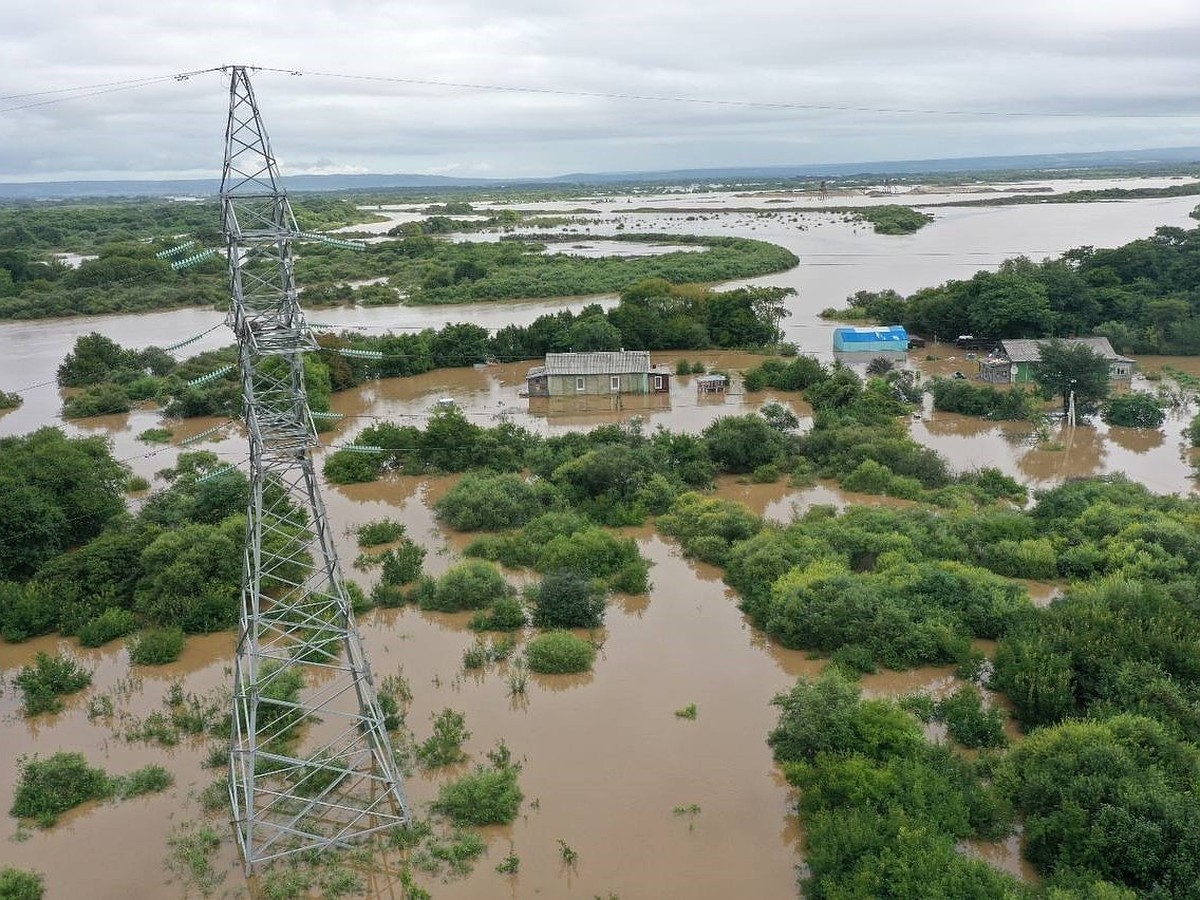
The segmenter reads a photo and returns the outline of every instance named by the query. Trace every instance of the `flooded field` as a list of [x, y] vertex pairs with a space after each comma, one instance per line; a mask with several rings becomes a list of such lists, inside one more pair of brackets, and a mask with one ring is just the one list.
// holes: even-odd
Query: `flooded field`
[[[415, 696], [408, 722], [419, 739], [428, 735], [431, 715], [449, 706], [465, 713], [473, 763], [502, 738], [521, 762], [522, 813], [511, 827], [484, 829], [490, 851], [467, 880], [427, 883], [435, 897], [794, 897], [802, 834], [764, 738], [776, 719], [770, 698], [825, 664], [771, 643], [745, 620], [715, 569], [682, 559], [676, 547], [647, 528], [629, 530], [653, 564], [649, 595], [612, 598], [594, 673], [532, 678], [525, 699], [508, 695], [504, 663], [477, 675], [462, 672], [462, 653], [477, 640], [462, 617], [406, 609], [370, 611], [360, 622], [376, 677], [404, 673]], [[49, 897], [184, 896], [184, 887], [163, 868], [171, 831], [201, 817], [197, 795], [220, 774], [203, 767], [208, 742], [165, 749], [124, 741], [120, 719], [88, 718], [88, 702], [107, 693], [119, 712], [141, 718], [160, 708], [172, 679], [204, 695], [229, 689], [234, 648], [231, 633], [190, 639], [184, 657], [171, 667], [132, 669], [119, 642], [96, 652], [53, 637], [0, 648], [1, 715], [0, 798], [11, 798], [20, 757], [75, 749], [116, 775], [158, 761], [175, 774], [176, 786], [159, 796], [83, 807], [49, 831], [31, 831], [0, 844], [2, 862], [43, 871]], [[784, 328], [803, 351], [831, 360], [830, 328], [816, 313], [857, 289], [906, 289], [963, 276], [1018, 252], [1040, 257], [1082, 244], [1111, 245], [1150, 233], [1158, 224], [1185, 225], [1196, 198], [1101, 204], [936, 210], [937, 221], [911, 237], [884, 237], [830, 215], [788, 213], [768, 197], [709, 194], [578, 202], [613, 220], [615, 206], [663, 206], [663, 212], [622, 214], [627, 230], [749, 235], [784, 244], [802, 256], [799, 268], [754, 282], [797, 287]], [[507, 419], [544, 435], [640, 418], [644, 427], [699, 431], [720, 416], [748, 412], [779, 399], [808, 427], [812, 411], [796, 396], [745, 392], [736, 376], [728, 394], [701, 397], [690, 376], [676, 377], [666, 397], [529, 400], [518, 395], [531, 362], [442, 371], [373, 383], [334, 396], [333, 409], [345, 416], [322, 440], [340, 444], [377, 419], [422, 423], [438, 398], [450, 397], [479, 425]], [[65, 425], [53, 373], [78, 336], [97, 330], [129, 346], [166, 345], [212, 329], [188, 353], [230, 343], [218, 311], [191, 309], [153, 315], [0, 324], [0, 389], [30, 388], [24, 406], [0, 415], [0, 435], [21, 434], [47, 424], [111, 438], [116, 454], [146, 478], [174, 463], [181, 440], [222, 422], [189, 419], [176, 425], [175, 445], [147, 445], [135, 436], [161, 422], [153, 408]], [[993, 423], [926, 410], [909, 425], [914, 437], [946, 456], [956, 470], [995, 465], [1034, 488], [1068, 477], [1121, 471], [1163, 493], [1194, 490], [1182, 432], [1194, 410], [1174, 411], [1161, 431], [1145, 432], [1094, 425], [1054, 433], [1054, 444], [1034, 445], [1028, 425]], [[396, 477], [374, 484], [325, 488], [324, 495], [346, 575], [368, 586], [374, 576], [350, 567], [358, 551], [347, 531], [373, 518], [398, 518], [427, 550], [426, 571], [437, 575], [458, 559], [467, 537], [442, 531], [430, 509], [453, 479]], [[315, 311], [312, 318], [341, 327], [402, 330], [468, 320], [492, 329], [596, 298], [462, 306]], [[70, 699], [64, 713], [25, 720], [11, 679], [38, 652], [62, 647], [95, 672], [92, 687]], [[781, 523], [814, 504], [904, 504], [888, 498], [845, 493], [825, 481], [804, 489], [721, 480], [717, 493]], [[876, 695], [952, 690], [956, 680], [944, 667], [866, 676], [863, 688]], [[654, 355], [654, 363], [672, 366], [679, 357], [735, 373], [762, 361], [751, 353], [691, 351]], [[930, 346], [905, 362], [928, 376], [968, 365], [952, 347]], [[219, 436], [189, 448], [212, 450], [231, 463], [244, 462], [247, 445], [238, 425], [230, 423]], [[1002, 844], [966, 848], [999, 866], [1029, 877], [1015, 837]], [[246, 895], [246, 885], [228, 838], [216, 863], [226, 877], [217, 894]], [[420, 812], [446, 776], [418, 773], [407, 783], [413, 807]], [[685, 204], [739, 208], [754, 202], [771, 215], [680, 212]], [[1200, 376], [1200, 360], [1143, 359], [1139, 369], [1156, 373], [1166, 364]], [[500, 875], [493, 868], [510, 851], [522, 857], [519, 876]], [[1048, 603], [1062, 585], [1028, 583], [1034, 602]], [[400, 885], [380, 875], [371, 890], [400, 897]], [[562, 863], [559, 839], [580, 853], [576, 865]], [[699, 714], [691, 722], [673, 712], [694, 702]], [[585, 227], [607, 234], [611, 221]]]

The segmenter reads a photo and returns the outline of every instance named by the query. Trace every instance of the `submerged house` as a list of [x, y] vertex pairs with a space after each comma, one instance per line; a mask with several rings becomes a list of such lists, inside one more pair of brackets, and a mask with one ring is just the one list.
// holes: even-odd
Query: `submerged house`
[[833, 339], [833, 350], [839, 352], [860, 352], [907, 351], [909, 346], [909, 338], [906, 330], [902, 325], [874, 327], [840, 327], [835, 329]]
[[[998, 350], [980, 362], [980, 375], [983, 380], [995, 383], [1028, 383], [1036, 380], [1036, 367], [1040, 359], [1040, 345], [1046, 340], [1030, 339], [1010, 339], [1001, 341]], [[1064, 346], [1086, 346], [1108, 361], [1110, 381], [1129, 381], [1132, 376], [1134, 361], [1115, 352], [1108, 339], [1104, 337], [1059, 338]]]
[[544, 365], [529, 369], [526, 380], [527, 392], [529, 397], [551, 397], [587, 395], [668, 393], [670, 389], [671, 368], [650, 366], [650, 351], [621, 351], [547, 353]]

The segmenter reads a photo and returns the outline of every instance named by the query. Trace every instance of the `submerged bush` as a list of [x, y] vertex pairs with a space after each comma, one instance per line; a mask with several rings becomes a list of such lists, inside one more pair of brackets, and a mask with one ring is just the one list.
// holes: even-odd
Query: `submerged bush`
[[980, 693], [974, 686], [966, 685], [936, 703], [935, 716], [946, 723], [949, 736], [967, 748], [1002, 747], [1009, 743], [1003, 730], [1004, 712], [995, 706], [985, 709], [982, 704]]
[[554, 489], [546, 484], [537, 484], [512, 473], [470, 472], [462, 477], [435, 506], [438, 518], [456, 530], [462, 531], [511, 529], [523, 526], [543, 511], [545, 505], [554, 495]]
[[596, 649], [586, 641], [566, 631], [554, 631], [539, 636], [530, 641], [526, 651], [529, 668], [535, 672], [545, 674], [559, 674], [585, 672], [591, 669], [596, 655]]
[[52, 826], [61, 814], [87, 801], [108, 798], [113, 792], [113, 782], [102, 769], [90, 767], [81, 753], [59, 752], [46, 759], [24, 759], [19, 762], [20, 769], [17, 786], [10, 814], [19, 818], [33, 818], [42, 827]]
[[1159, 399], [1151, 394], [1143, 392], [1131, 392], [1110, 398], [1103, 405], [1101, 415], [1105, 422], [1112, 425], [1134, 428], [1159, 428], [1165, 420], [1166, 414]]
[[131, 633], [137, 629], [137, 616], [130, 611], [116, 607], [110, 607], [80, 628], [78, 636], [82, 645], [86, 647], [98, 647], [115, 639]]
[[129, 641], [129, 653], [131, 662], [140, 665], [163, 665], [176, 661], [182, 653], [186, 640], [182, 628], [152, 628], [144, 630]]
[[405, 535], [406, 529], [403, 523], [387, 519], [366, 522], [355, 530], [358, 546], [363, 547], [369, 547], [392, 542], [398, 540]]
[[505, 597], [498, 600], [488, 609], [477, 613], [470, 622], [470, 627], [475, 630], [482, 631], [514, 631], [525, 627], [527, 623], [527, 615], [525, 607], [517, 597]]
[[555, 570], [547, 574], [540, 583], [527, 589], [527, 594], [533, 605], [533, 624], [539, 628], [556, 629], [579, 628], [598, 628], [603, 624], [605, 612], [605, 591], [596, 581], [582, 574], [568, 570]]
[[[44, 893], [44, 887], [43, 878], [40, 874], [15, 868], [10, 866], [4, 866], [0, 871], [0, 900], [41, 900]], [[0, 392], [0, 402], [3, 398], [3, 392]]]
[[477, 560], [467, 560], [451, 568], [437, 581], [435, 589], [430, 593], [423, 593], [419, 598], [420, 607], [425, 610], [448, 612], [481, 609], [510, 594], [511, 589], [498, 569], [490, 563]]
[[22, 668], [13, 681], [22, 692], [24, 700], [24, 713], [29, 716], [47, 712], [59, 712], [64, 706], [61, 696], [78, 692], [89, 685], [92, 680], [91, 673], [85, 670], [72, 658], [60, 655], [51, 656], [43, 652], [38, 652], [33, 663]]
[[433, 811], [447, 817], [457, 826], [481, 826], [511, 823], [515, 818], [524, 795], [520, 789], [517, 779], [520, 766], [508, 760], [507, 750], [502, 746], [501, 751], [488, 754], [493, 763], [491, 767], [477, 766], [475, 771], [443, 785], [431, 807]]

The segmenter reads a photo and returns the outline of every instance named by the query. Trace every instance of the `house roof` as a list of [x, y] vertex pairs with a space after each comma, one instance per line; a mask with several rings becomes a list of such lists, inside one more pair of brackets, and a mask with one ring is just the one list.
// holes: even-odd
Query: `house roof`
[[545, 374], [574, 376], [581, 375], [602, 375], [650, 372], [650, 350], [639, 351], [603, 351], [576, 353], [550, 353], [546, 355], [544, 368]]
[[[1046, 343], [1047, 339], [1011, 339], [1001, 341], [1000, 344], [1005, 354], [1012, 363], [1026, 363], [1040, 360], [1040, 344]], [[1060, 342], [1067, 346], [1087, 346], [1095, 352], [1111, 362], [1130, 360], [1117, 354], [1106, 337], [1085, 337], [1083, 338], [1060, 338]]]

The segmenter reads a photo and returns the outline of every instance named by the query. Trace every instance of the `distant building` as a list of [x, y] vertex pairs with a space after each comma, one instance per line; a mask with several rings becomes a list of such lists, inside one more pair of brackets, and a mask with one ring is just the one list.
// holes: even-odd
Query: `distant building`
[[895, 325], [876, 327], [840, 327], [834, 330], [833, 349], [838, 352], [860, 352], [907, 351], [909, 346], [909, 338], [904, 326]]
[[[1028, 383], [1036, 380], [1036, 367], [1040, 360], [1040, 344], [1046, 343], [1046, 339], [1011, 339], [999, 341], [999, 349], [980, 362], [980, 375], [983, 380], [995, 383]], [[1115, 352], [1107, 337], [1085, 337], [1081, 338], [1063, 338], [1058, 340], [1065, 346], [1086, 346], [1109, 362], [1110, 379], [1116, 381], [1129, 381], [1132, 376], [1134, 361]]]
[[626, 351], [622, 350], [547, 354], [544, 365], [532, 368], [527, 373], [527, 392], [529, 397], [552, 397], [615, 394], [638, 394], [669, 393], [671, 372], [667, 367], [651, 367], [649, 351]]

